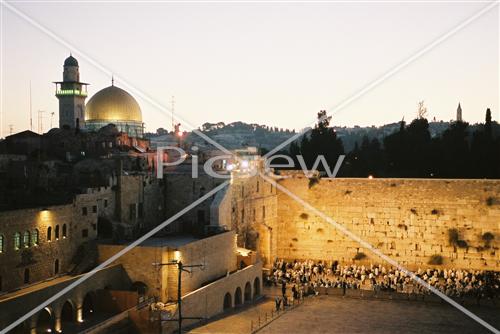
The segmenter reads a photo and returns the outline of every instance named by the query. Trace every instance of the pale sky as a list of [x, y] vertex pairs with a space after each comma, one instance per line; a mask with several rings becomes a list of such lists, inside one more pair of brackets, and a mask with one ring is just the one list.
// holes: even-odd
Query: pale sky
[[[484, 8], [488, 3], [225, 3], [80, 3], [58, 3], [8, 2], [20, 11], [52, 32], [56, 37], [47, 35], [4, 6], [2, 16], [2, 116], [1, 137], [9, 134], [9, 124], [13, 125], [14, 133], [29, 128], [29, 83], [31, 79], [34, 130], [37, 131], [37, 110], [45, 110], [44, 131], [49, 130], [50, 113], [54, 111], [53, 127], [58, 125], [58, 105], [52, 82], [62, 80], [63, 61], [71, 52], [79, 60], [81, 80], [90, 83], [90, 95], [111, 84], [111, 71], [117, 76], [116, 85], [129, 91], [140, 103], [148, 132], [160, 127], [170, 128], [171, 118], [125, 85], [126, 81], [158, 103], [169, 108], [171, 96], [175, 96], [177, 113], [182, 116], [184, 129], [190, 129], [186, 122], [197, 127], [206, 122], [222, 122], [242, 121], [298, 129], [311, 125], [319, 109], [330, 109]], [[495, 120], [499, 121], [499, 12], [498, 5], [354, 101], [332, 118], [335, 125], [377, 125], [415, 118], [418, 101], [424, 100], [429, 112], [429, 119], [448, 120], [454, 118], [458, 102], [462, 105], [464, 120], [473, 123], [483, 121], [486, 108], [491, 108]], [[74, 46], [70, 49], [55, 39], [62, 39]], [[96, 67], [95, 61], [103, 66], [107, 73]], [[85, 59], [82, 54], [89, 56], [92, 61]]]

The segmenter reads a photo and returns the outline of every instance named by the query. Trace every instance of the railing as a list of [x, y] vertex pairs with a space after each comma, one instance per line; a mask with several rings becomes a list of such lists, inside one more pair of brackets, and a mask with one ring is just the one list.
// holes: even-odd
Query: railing
[[86, 96], [89, 94], [85, 91], [78, 90], [72, 89], [65, 89], [61, 90], [57, 90], [56, 92], [56, 96], [67, 96], [71, 95], [82, 96]]
[[298, 299], [293, 299], [291, 305], [282, 306], [277, 309], [271, 309], [271, 311], [266, 311], [258, 315], [257, 321], [251, 320], [250, 323], [250, 333], [252, 334], [256, 333], [261, 329], [266, 326], [271, 322], [276, 319], [283, 314], [295, 308], [304, 303], [304, 298]]

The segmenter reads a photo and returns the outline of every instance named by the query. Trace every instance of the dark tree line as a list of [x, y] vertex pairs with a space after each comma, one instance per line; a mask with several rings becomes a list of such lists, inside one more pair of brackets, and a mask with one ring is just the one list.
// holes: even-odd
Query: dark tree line
[[[454, 122], [439, 136], [431, 137], [429, 130], [429, 122], [424, 118], [417, 118], [407, 125], [402, 121], [398, 130], [384, 138], [382, 142], [375, 138], [364, 137], [361, 142], [357, 142], [353, 150], [347, 154], [338, 176], [349, 177], [366, 177], [370, 175], [377, 177], [451, 178], [500, 178], [500, 136], [495, 136], [493, 128], [499, 126], [496, 122], [492, 122], [490, 108], [486, 112], [485, 123], [472, 132], [469, 128], [469, 124], [461, 121]], [[299, 140], [291, 144], [289, 152], [291, 156], [302, 155], [308, 168], [312, 167], [317, 156], [321, 154], [325, 156], [330, 167], [334, 166], [340, 154], [345, 154], [342, 142], [333, 129], [329, 127], [330, 119], [326, 117], [326, 112], [322, 111], [317, 116], [321, 121], [308, 133]]]

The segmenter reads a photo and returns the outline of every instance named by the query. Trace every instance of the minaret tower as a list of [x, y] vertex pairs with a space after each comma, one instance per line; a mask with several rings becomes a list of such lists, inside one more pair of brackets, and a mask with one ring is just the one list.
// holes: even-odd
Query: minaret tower
[[458, 122], [462, 122], [462, 109], [460, 104], [459, 102], [457, 109], [456, 121]]
[[67, 127], [74, 129], [81, 129], [85, 128], [85, 100], [87, 96], [87, 83], [80, 82], [78, 61], [71, 55], [64, 61], [63, 81], [59, 82], [54, 82], [56, 85], [56, 96], [59, 100], [59, 128]]

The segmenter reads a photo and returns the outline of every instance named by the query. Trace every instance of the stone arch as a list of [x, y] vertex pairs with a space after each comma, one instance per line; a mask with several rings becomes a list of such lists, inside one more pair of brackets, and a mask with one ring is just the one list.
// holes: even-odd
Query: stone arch
[[242, 291], [240, 287], [237, 287], [234, 294], [234, 306], [240, 306], [242, 303]]
[[227, 292], [224, 297], [223, 305], [223, 309], [224, 311], [229, 309], [232, 308], [232, 298], [230, 293], [228, 292]]
[[39, 312], [37, 317], [36, 324], [36, 333], [44, 333], [53, 332], [55, 328], [55, 318], [52, 309], [48, 307], [45, 307], [44, 309]]
[[93, 316], [95, 305], [95, 299], [96, 301], [95, 294], [92, 292], [88, 292], [84, 297], [82, 304], [82, 317], [84, 321]]
[[254, 280], [254, 291], [253, 295], [254, 299], [260, 295], [260, 281], [259, 277], [256, 277]]
[[65, 330], [68, 326], [69, 325], [76, 322], [76, 310], [75, 305], [72, 301], [68, 299], [64, 303], [61, 309], [60, 315], [61, 325], [61, 330]]
[[247, 302], [251, 301], [252, 299], [252, 295], [251, 286], [250, 282], [246, 282], [245, 286], [244, 295], [244, 301]]

